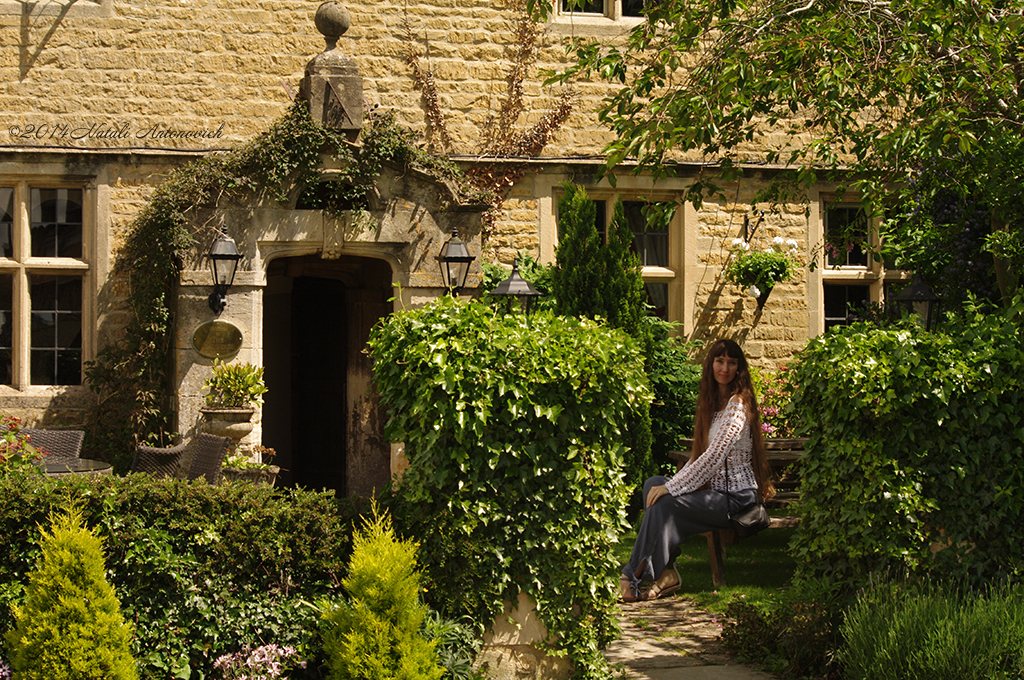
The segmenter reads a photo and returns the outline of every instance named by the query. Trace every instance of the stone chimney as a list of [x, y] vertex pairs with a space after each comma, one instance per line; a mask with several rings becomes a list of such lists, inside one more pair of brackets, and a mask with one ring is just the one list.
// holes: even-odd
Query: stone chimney
[[338, 2], [330, 0], [320, 5], [315, 16], [315, 26], [325, 37], [326, 49], [307, 63], [299, 95], [308, 102], [311, 116], [323, 125], [344, 132], [349, 140], [354, 142], [362, 127], [363, 106], [362, 81], [355, 61], [341, 52], [337, 45], [338, 38], [346, 32], [351, 24], [350, 13]]

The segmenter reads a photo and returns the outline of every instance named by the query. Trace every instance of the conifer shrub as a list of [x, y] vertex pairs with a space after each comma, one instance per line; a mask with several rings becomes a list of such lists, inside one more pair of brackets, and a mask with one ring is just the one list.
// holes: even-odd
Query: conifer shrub
[[602, 250], [604, 276], [599, 288], [602, 299], [602, 306], [611, 326], [621, 329], [639, 341], [647, 354], [651, 343], [651, 329], [645, 322], [647, 298], [642, 275], [642, 263], [638, 255], [632, 250], [634, 235], [631, 227], [626, 218], [622, 202], [617, 200], [614, 207], [607, 243]]
[[73, 506], [65, 513], [51, 516], [49, 533], [41, 528], [41, 555], [35, 570], [30, 574], [24, 604], [15, 609], [15, 628], [8, 633], [7, 640], [11, 650], [11, 665], [19, 680], [134, 680], [138, 677], [135, 663], [130, 650], [132, 630], [121, 614], [119, 602], [113, 588], [106, 580], [102, 539], [83, 526], [82, 511]]
[[398, 540], [388, 513], [380, 514], [374, 506], [373, 515], [353, 537], [353, 548], [348, 575], [342, 583], [350, 599], [326, 610], [323, 617], [323, 646], [332, 680], [391, 680], [439, 680], [442, 674], [435, 651], [436, 641], [428, 641], [420, 632], [428, 610], [420, 600], [420, 583], [416, 568], [416, 546], [412, 541]]
[[558, 241], [556, 252], [556, 266], [552, 273], [552, 291], [556, 300], [556, 312], [561, 315], [594, 317], [603, 313], [600, 297], [595, 294], [602, 282], [604, 262], [601, 256], [602, 245], [596, 226], [596, 207], [582, 187], [572, 184], [565, 184], [565, 193], [559, 202]]
[[[654, 352], [654, 332], [646, 317], [647, 296], [644, 286], [641, 261], [632, 249], [633, 231], [626, 218], [621, 201], [616, 201], [606, 243], [602, 243], [596, 226], [596, 206], [582, 186], [566, 183], [564, 196], [559, 202], [559, 242], [552, 278], [557, 314], [603, 320], [610, 326], [621, 330], [637, 340], [648, 364]], [[633, 413], [624, 429], [627, 449], [626, 466], [628, 480], [636, 488], [640, 488], [647, 477], [657, 472], [652, 456], [652, 420], [649, 406], [644, 406]]]

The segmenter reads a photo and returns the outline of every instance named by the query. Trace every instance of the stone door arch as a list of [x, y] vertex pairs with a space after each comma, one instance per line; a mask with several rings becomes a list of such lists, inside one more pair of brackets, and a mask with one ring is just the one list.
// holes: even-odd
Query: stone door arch
[[276, 451], [278, 464], [283, 468], [280, 483], [311, 488], [330, 488], [346, 494], [371, 495], [380, 490], [391, 477], [390, 445], [383, 439], [381, 410], [372, 389], [371, 364], [363, 349], [371, 327], [392, 310], [392, 268], [385, 260], [343, 254], [335, 259], [323, 259], [318, 253], [302, 256], [280, 257], [269, 262], [263, 298], [263, 350], [265, 377], [268, 389], [262, 413], [262, 443]]

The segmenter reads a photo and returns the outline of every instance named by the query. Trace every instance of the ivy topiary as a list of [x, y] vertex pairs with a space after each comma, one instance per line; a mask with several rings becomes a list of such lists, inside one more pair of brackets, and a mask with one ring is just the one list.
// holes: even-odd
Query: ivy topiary
[[427, 640], [420, 634], [428, 609], [419, 601], [420, 586], [416, 568], [416, 545], [396, 538], [389, 515], [379, 514], [375, 505], [373, 515], [353, 537], [353, 547], [348, 576], [341, 582], [352, 600], [327, 610], [323, 617], [323, 644], [332, 680], [439, 680], [442, 674], [435, 651], [436, 642]]
[[50, 532], [42, 530], [41, 555], [36, 568], [30, 575], [24, 605], [15, 608], [15, 626], [7, 635], [12, 668], [19, 680], [135, 680], [138, 675], [130, 650], [132, 630], [121, 615], [119, 602], [111, 585], [106, 581], [104, 559], [101, 539], [83, 526], [81, 511], [73, 507], [65, 513], [51, 516]]
[[789, 374], [795, 386], [790, 406], [809, 439], [799, 465], [802, 521], [791, 545], [801, 579], [818, 576], [858, 587], [872, 572], [927, 574], [956, 578], [971, 585], [1024, 578], [1024, 508], [1019, 501], [1024, 489], [1020, 458], [1024, 445], [1024, 342], [1013, 319], [1000, 315], [981, 315], [956, 322], [952, 333], [926, 332], [915, 325], [882, 329], [858, 323], [811, 339]]
[[369, 339], [377, 390], [390, 415], [385, 434], [393, 441], [403, 441], [408, 464], [389, 504], [402, 535], [418, 539], [429, 604], [451, 618], [468, 614], [480, 625], [491, 625], [506, 601], [515, 603], [523, 590], [536, 602], [539, 615], [550, 634], [550, 650], [569, 657], [578, 678], [608, 678], [608, 667], [599, 649], [616, 637], [613, 545], [625, 528], [625, 507], [629, 489], [624, 479], [624, 431], [635, 414], [648, 406], [650, 395], [639, 347], [629, 336], [586, 319], [567, 318], [540, 312], [528, 318], [503, 314], [483, 304], [444, 297], [420, 309], [397, 312], [376, 326]]

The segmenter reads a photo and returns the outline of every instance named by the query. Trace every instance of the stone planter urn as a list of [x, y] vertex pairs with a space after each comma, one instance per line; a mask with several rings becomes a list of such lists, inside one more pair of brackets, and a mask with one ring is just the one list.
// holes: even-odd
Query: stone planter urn
[[253, 408], [230, 408], [218, 407], [200, 409], [206, 420], [203, 426], [204, 431], [214, 435], [231, 437], [233, 441], [233, 447], [237, 447], [240, 440], [251, 432], [253, 428], [251, 420], [255, 412]]
[[222, 468], [222, 476], [225, 481], [230, 482], [236, 482], [252, 484], [265, 483], [274, 486], [281, 467], [274, 465], [263, 468], [253, 468], [243, 469], [226, 466]]

